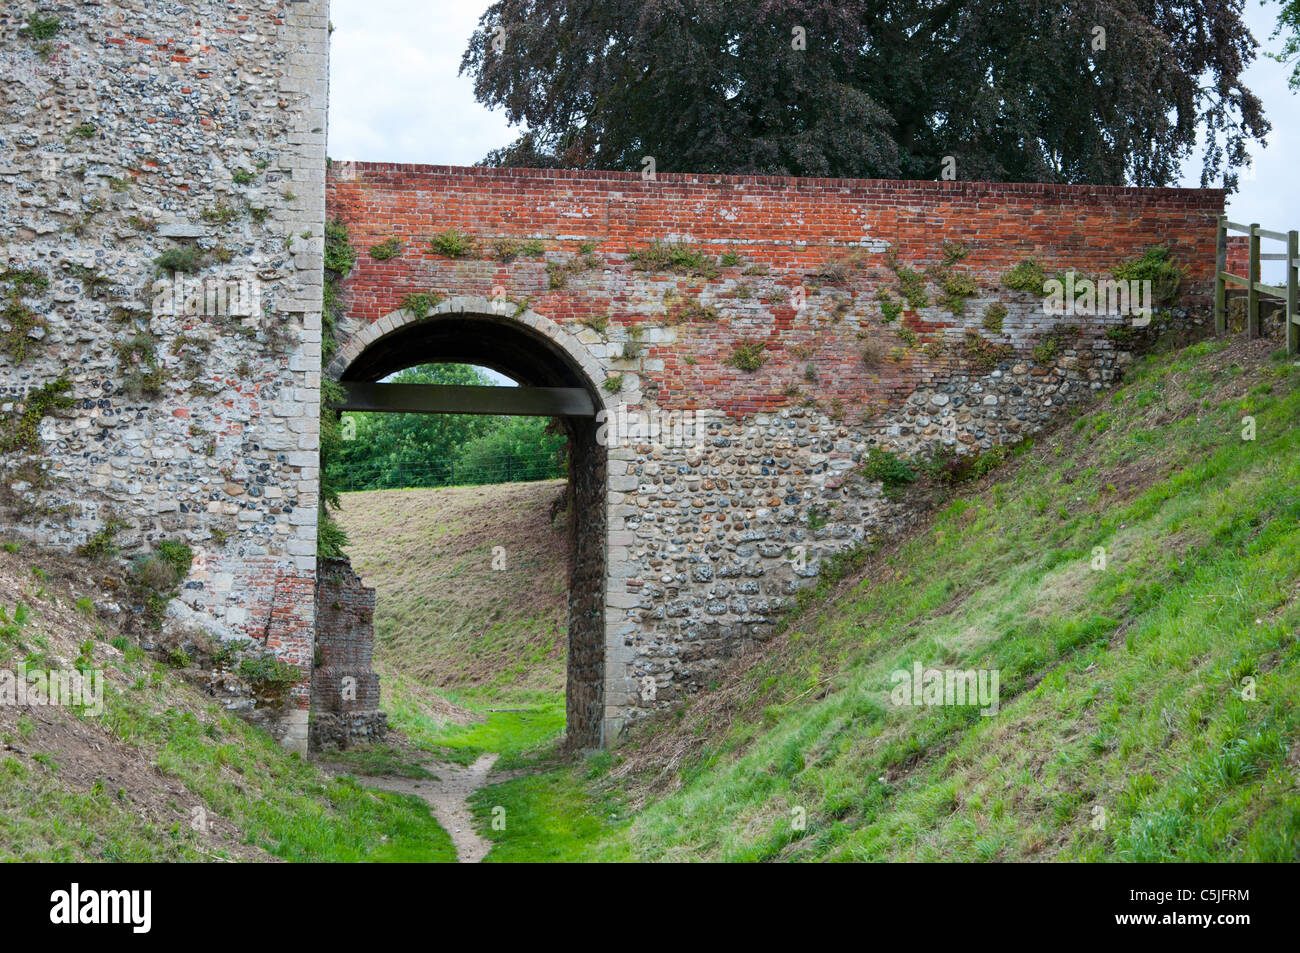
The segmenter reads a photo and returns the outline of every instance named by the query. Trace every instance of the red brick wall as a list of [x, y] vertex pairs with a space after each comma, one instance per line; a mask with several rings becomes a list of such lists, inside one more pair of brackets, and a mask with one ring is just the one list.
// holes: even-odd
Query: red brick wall
[[1249, 258], [1250, 240], [1248, 236], [1242, 235], [1229, 235], [1227, 242], [1226, 271], [1231, 274], [1245, 277], [1249, 276]]
[[[1040, 296], [1011, 292], [999, 284], [1002, 273], [1026, 257], [1035, 257], [1049, 274], [1070, 269], [1097, 277], [1154, 244], [1167, 243], [1188, 273], [1182, 305], [1203, 306], [1212, 290], [1216, 219], [1223, 209], [1222, 191], [977, 183], [664, 174], [652, 183], [630, 173], [468, 168], [360, 163], [330, 169], [327, 214], [346, 223], [360, 256], [344, 290], [347, 312], [358, 321], [372, 321], [392, 311], [411, 292], [491, 295], [495, 289], [564, 325], [592, 315], [609, 314], [614, 341], [620, 324], [666, 322], [665, 291], [715, 306], [722, 320], [684, 325], [676, 342], [643, 347], [642, 386], [661, 407], [714, 407], [735, 415], [788, 406], [796, 383], [813, 396], [859, 411], [877, 410], [961, 369], [959, 354], [926, 344], [957, 340], [995, 299], [1033, 311]], [[961, 318], [936, 307], [903, 316], [917, 340], [900, 357], [896, 330], [881, 323], [877, 290], [893, 281], [884, 250], [891, 247], [902, 263], [918, 270], [940, 261], [945, 239], [967, 244], [971, 252], [955, 269], [976, 279], [981, 290]], [[744, 263], [710, 279], [635, 271], [626, 255], [653, 240], [681, 240], [708, 254], [738, 253]], [[551, 263], [575, 258], [585, 242], [592, 244], [600, 267], [572, 274], [564, 288], [550, 289], [545, 259], [520, 258], [507, 265], [491, 259], [486, 243], [498, 236], [542, 239]], [[479, 256], [452, 260], [432, 252], [428, 237], [453, 227], [479, 238]], [[745, 373], [726, 363], [741, 338], [763, 340], [768, 363], [756, 373]], [[856, 251], [862, 257], [838, 285], [815, 276], [830, 259]], [[401, 255], [385, 262], [370, 257], [368, 249], [392, 236], [407, 243]], [[861, 353], [872, 341], [896, 357], [867, 367]], [[808, 289], [808, 307], [797, 312], [791, 294], [800, 284]], [[1005, 339], [1023, 353], [1034, 343], [1027, 333]], [[806, 384], [801, 372], [811, 362], [818, 382]], [[757, 264], [767, 275], [744, 274]]]

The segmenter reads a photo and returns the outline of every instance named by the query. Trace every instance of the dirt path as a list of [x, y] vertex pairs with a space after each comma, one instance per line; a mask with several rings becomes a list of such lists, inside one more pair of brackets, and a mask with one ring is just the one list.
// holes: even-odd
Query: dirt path
[[[362, 785], [419, 797], [429, 805], [438, 823], [448, 832], [455, 846], [459, 863], [479, 863], [491, 849], [491, 842], [479, 836], [474, 828], [472, 814], [467, 801], [472, 793], [487, 783], [487, 776], [500, 754], [486, 752], [469, 767], [435, 761], [422, 765], [425, 769], [436, 775], [436, 779], [412, 779], [394, 775], [357, 776]], [[322, 763], [321, 767], [337, 773], [350, 773], [348, 768]], [[492, 779], [493, 784], [508, 777], [503, 774]]]

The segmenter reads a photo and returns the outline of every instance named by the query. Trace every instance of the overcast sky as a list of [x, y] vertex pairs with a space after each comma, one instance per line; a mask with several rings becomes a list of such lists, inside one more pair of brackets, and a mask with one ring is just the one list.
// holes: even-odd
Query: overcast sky
[[[342, 160], [468, 165], [480, 160], [491, 149], [505, 145], [516, 136], [499, 112], [491, 112], [474, 100], [471, 78], [457, 73], [469, 37], [490, 0], [332, 0], [331, 19], [335, 27], [331, 50], [330, 157]], [[1300, 226], [1300, 190], [1293, 186], [1300, 157], [1300, 97], [1287, 89], [1288, 68], [1261, 56], [1246, 73], [1247, 86], [1261, 97], [1274, 128], [1265, 148], [1255, 147], [1253, 181], [1243, 181], [1239, 192], [1229, 199], [1228, 213], [1236, 222], [1258, 222], [1277, 231]], [[1258, 0], [1246, 0], [1246, 17], [1254, 35], [1268, 48], [1276, 49], [1281, 43], [1268, 40], [1279, 4], [1271, 0], [1262, 8]], [[1181, 186], [1199, 186], [1199, 162], [1187, 165]]]

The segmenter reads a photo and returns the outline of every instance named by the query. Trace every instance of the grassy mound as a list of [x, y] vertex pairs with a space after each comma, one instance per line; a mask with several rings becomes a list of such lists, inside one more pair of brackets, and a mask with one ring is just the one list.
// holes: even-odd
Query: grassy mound
[[[827, 581], [768, 650], [735, 662], [720, 688], [654, 725], [640, 726], [618, 752], [499, 784], [475, 795], [480, 818], [505, 804], [516, 821], [503, 831], [483, 830], [497, 842], [490, 859], [591, 858], [770, 860], [1296, 860], [1300, 854], [1300, 648], [1300, 372], [1267, 344], [1217, 341], [1139, 362], [1123, 386], [941, 508], [911, 538], [845, 559], [849, 579]], [[895, 705], [893, 674], [918, 664], [924, 668], [978, 670], [1000, 676], [996, 714], [972, 705]]]
[[0, 704], [0, 861], [188, 861], [217, 860], [362, 861], [452, 861], [456, 857], [451, 841], [419, 798], [363, 789], [353, 777], [329, 778], [297, 755], [284, 751], [266, 734], [215, 705], [165, 666], [152, 660], [118, 631], [93, 580], [99, 567], [71, 557], [43, 555], [9, 542], [0, 553], [0, 670], [13, 673], [24, 663], [33, 671], [78, 669], [103, 672], [103, 712], [65, 706]]

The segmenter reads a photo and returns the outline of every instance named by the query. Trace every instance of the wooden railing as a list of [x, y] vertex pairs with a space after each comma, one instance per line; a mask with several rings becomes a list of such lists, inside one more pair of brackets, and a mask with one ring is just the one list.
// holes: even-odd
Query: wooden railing
[[[1281, 299], [1285, 302], [1286, 343], [1288, 354], [1295, 355], [1300, 349], [1300, 302], [1297, 297], [1300, 280], [1300, 232], [1293, 230], [1283, 233], [1263, 229], [1258, 223], [1243, 225], [1229, 221], [1226, 216], [1220, 216], [1218, 226], [1214, 314], [1216, 333], [1225, 334], [1227, 322], [1227, 284], [1246, 287], [1246, 329], [1249, 337], [1258, 337], [1260, 333], [1260, 295]], [[1249, 236], [1248, 276], [1241, 276], [1227, 272], [1228, 231], [1244, 233]], [[1274, 260], [1285, 261], [1286, 284], [1281, 287], [1260, 282], [1260, 262]], [[1260, 245], [1262, 239], [1285, 242], [1286, 252], [1261, 254]]]

